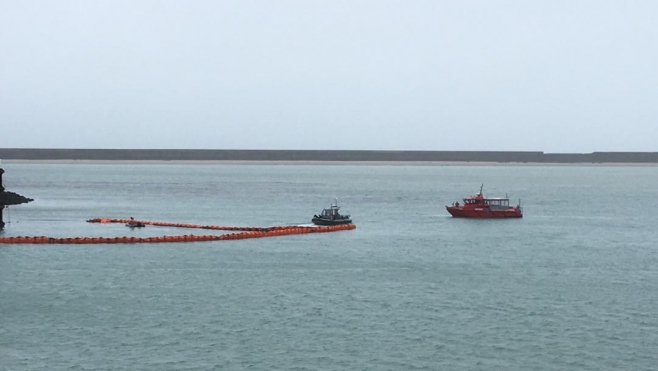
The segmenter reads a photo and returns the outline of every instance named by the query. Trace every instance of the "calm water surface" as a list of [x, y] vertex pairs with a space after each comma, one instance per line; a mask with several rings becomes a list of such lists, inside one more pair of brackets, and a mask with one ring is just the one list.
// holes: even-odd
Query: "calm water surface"
[[[113, 164], [4, 164], [6, 188], [35, 199], [33, 203], [6, 210], [4, 236], [45, 235], [54, 237], [186, 234], [191, 231], [152, 227], [132, 231], [121, 225], [86, 224], [91, 217], [120, 217], [206, 224], [262, 226], [308, 223], [311, 217], [338, 197], [344, 212], [351, 213], [358, 229], [351, 231], [249, 240], [147, 245], [0, 245], [0, 370], [585, 370], [658, 370], [658, 208], [656, 167], [440, 166], [352, 166]], [[520, 220], [464, 220], [450, 218], [443, 206], [475, 192], [483, 181], [485, 195], [521, 198], [526, 216]]]

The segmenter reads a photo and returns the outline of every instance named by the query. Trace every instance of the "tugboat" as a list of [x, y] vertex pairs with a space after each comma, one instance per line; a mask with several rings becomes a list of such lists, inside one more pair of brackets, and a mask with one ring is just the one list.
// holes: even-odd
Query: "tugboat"
[[446, 206], [447, 211], [454, 217], [475, 218], [523, 218], [523, 213], [520, 204], [520, 199], [518, 206], [509, 206], [509, 198], [486, 198], [482, 193], [483, 184], [478, 194], [463, 198], [464, 205], [457, 202], [450, 206]]
[[349, 215], [341, 215], [339, 212], [339, 208], [338, 203], [336, 198], [335, 200], [335, 204], [332, 204], [329, 209], [324, 209], [319, 215], [315, 215], [312, 219], [312, 223], [316, 225], [331, 225], [348, 224], [353, 223]]

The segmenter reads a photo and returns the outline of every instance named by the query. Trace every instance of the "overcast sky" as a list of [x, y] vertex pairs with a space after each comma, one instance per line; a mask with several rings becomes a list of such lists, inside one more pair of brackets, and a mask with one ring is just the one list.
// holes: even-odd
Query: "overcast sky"
[[383, 1], [244, 1], [26, 1], [0, 0], [0, 147], [25, 148], [328, 149], [397, 150], [536, 150], [549, 152], [658, 151], [658, 1], [553, 0], [539, 1]]

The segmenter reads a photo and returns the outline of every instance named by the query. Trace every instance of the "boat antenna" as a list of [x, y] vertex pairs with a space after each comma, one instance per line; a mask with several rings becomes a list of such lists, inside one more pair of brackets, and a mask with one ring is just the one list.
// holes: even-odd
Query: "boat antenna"
[[482, 182], [479, 194], [482, 195], [483, 185], [483, 184]]

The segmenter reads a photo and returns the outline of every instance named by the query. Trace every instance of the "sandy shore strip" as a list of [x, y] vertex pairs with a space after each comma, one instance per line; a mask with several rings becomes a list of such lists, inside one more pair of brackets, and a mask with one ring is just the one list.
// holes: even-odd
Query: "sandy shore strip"
[[304, 160], [296, 161], [283, 161], [275, 160], [271, 161], [253, 160], [26, 160], [12, 159], [10, 160], [0, 160], [0, 165], [5, 164], [97, 164], [101, 165], [106, 164], [131, 164], [135, 165], [142, 164], [157, 165], [164, 164], [187, 165], [291, 165], [324, 166], [328, 165], [335, 166], [589, 166], [598, 167], [602, 166], [607, 167], [657, 167], [658, 163], [554, 163], [532, 162], [471, 162], [443, 161], [308, 161]]

